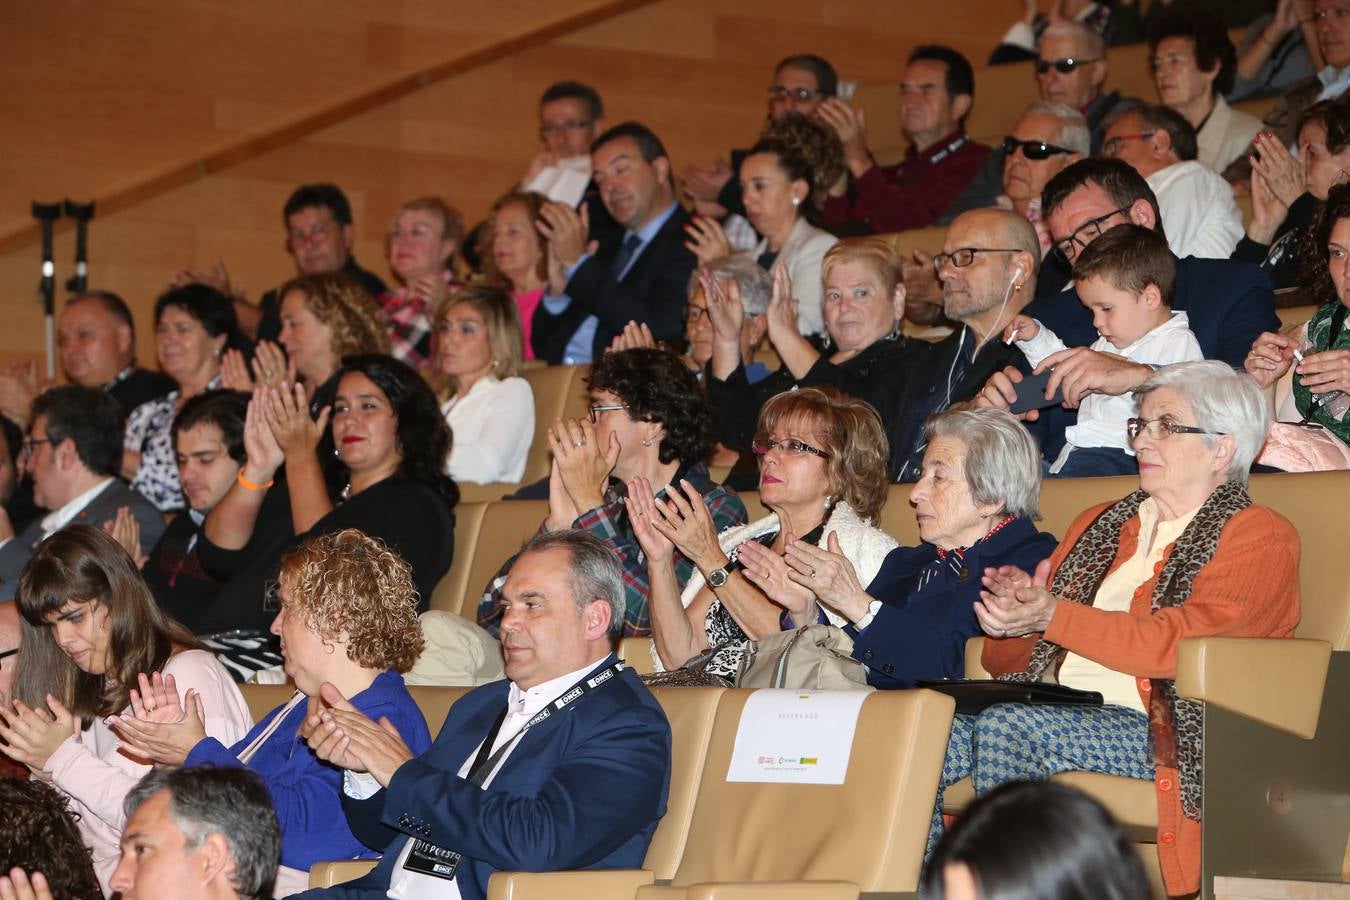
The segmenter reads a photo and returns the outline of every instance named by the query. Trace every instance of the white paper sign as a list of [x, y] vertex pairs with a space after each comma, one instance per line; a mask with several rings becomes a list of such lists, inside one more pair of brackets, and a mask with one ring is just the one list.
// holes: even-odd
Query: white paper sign
[[751, 695], [743, 708], [726, 780], [731, 782], [794, 783], [805, 784], [844, 784], [860, 708], [870, 691], [801, 691], [762, 689]]
[[544, 168], [525, 186], [525, 190], [544, 194], [551, 200], [575, 207], [579, 204], [592, 177], [590, 156], [586, 155], [562, 159], [555, 165]]

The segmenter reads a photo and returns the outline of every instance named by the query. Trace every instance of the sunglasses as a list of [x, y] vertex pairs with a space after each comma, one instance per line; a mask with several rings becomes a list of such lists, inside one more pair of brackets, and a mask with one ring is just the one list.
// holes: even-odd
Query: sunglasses
[[1007, 156], [1011, 156], [1020, 148], [1025, 158], [1031, 161], [1041, 161], [1056, 155], [1073, 153], [1070, 149], [1051, 144], [1043, 141], [1020, 140], [1012, 136], [1008, 136], [1003, 139], [1002, 146]]
[[1062, 74], [1072, 74], [1078, 67], [1098, 61], [1098, 59], [1081, 59], [1072, 57], [1058, 60], [1050, 60], [1036, 59], [1035, 68], [1038, 75], [1047, 74], [1052, 68]]

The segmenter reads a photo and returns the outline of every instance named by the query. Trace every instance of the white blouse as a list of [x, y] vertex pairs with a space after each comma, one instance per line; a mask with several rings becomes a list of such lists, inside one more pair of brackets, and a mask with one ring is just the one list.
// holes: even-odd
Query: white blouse
[[452, 432], [452, 447], [446, 472], [457, 481], [477, 483], [505, 482], [514, 483], [522, 479], [527, 456], [534, 436], [535, 412], [532, 390], [524, 378], [510, 377], [504, 380], [486, 376], [475, 383], [465, 397], [453, 396], [441, 406]]

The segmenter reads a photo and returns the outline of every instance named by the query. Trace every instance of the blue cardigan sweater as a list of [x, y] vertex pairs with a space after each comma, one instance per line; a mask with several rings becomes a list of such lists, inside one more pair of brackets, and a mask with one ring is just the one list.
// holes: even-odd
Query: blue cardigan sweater
[[[362, 844], [352, 833], [341, 805], [342, 770], [318, 759], [299, 733], [308, 709], [306, 702], [294, 707], [271, 737], [258, 749], [247, 766], [262, 777], [271, 796], [280, 825], [282, 839], [281, 864], [306, 871], [317, 861], [350, 858], [376, 858], [380, 854]], [[423, 754], [432, 744], [424, 717], [405, 687], [401, 674], [388, 670], [379, 674], [370, 687], [350, 699], [355, 707], [374, 721], [387, 715], [415, 756]], [[212, 737], [195, 744], [184, 765], [244, 766], [237, 757], [283, 708], [284, 704], [263, 717], [241, 741], [228, 749]]]
[[920, 589], [915, 589], [920, 573], [937, 558], [936, 547], [930, 544], [895, 549], [887, 556], [867, 592], [883, 604], [871, 623], [861, 633], [851, 624], [844, 628], [854, 640], [853, 656], [868, 665], [868, 683], [880, 689], [912, 688], [916, 679], [964, 678], [965, 641], [982, 633], [972, 607], [981, 589], [981, 577], [986, 567], [1014, 565], [1031, 574], [1039, 562], [1049, 557], [1058, 544], [1052, 535], [1038, 531], [1027, 519], [1017, 518], [989, 537], [966, 549], [963, 559], [969, 576], [961, 580], [945, 565]]

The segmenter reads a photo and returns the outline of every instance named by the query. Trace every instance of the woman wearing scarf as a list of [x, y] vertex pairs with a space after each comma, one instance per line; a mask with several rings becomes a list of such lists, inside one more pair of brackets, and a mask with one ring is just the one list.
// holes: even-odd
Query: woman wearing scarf
[[1180, 363], [1160, 370], [1135, 391], [1138, 414], [1128, 426], [1140, 464], [1140, 489], [1119, 501], [1098, 505], [1080, 515], [1052, 557], [1030, 574], [1010, 566], [986, 571], [976, 614], [987, 636], [982, 664], [998, 678], [1010, 681], [1058, 681], [1060, 685], [1101, 692], [1106, 703], [1101, 707], [998, 704], [975, 716], [956, 716], [940, 787], [972, 774], [977, 795], [1010, 780], [1041, 779], [1071, 769], [1154, 780], [1158, 802], [1158, 851], [1168, 895], [1190, 894], [1200, 887], [1202, 708], [1176, 696], [1176, 644], [1185, 637], [1289, 637], [1299, 619], [1299, 539], [1292, 525], [1272, 510], [1254, 504], [1246, 490], [1248, 470], [1265, 439], [1268, 419], [1264, 396], [1253, 380], [1216, 361]]

